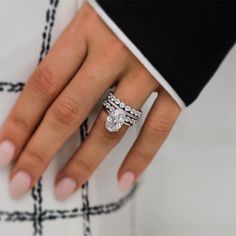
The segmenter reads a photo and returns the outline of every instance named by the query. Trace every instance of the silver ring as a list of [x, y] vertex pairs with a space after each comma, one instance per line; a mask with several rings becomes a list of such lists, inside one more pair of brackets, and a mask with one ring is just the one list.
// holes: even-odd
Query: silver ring
[[108, 113], [109, 114], [107, 118], [105, 123], [105, 127], [108, 131], [113, 132], [118, 132], [120, 128], [121, 128], [123, 124], [129, 126], [133, 126], [138, 120], [141, 116], [142, 115], [142, 111], [141, 110], [137, 110], [128, 105], [127, 105], [119, 99], [111, 92], [109, 92], [106, 98], [105, 98], [103, 102], [103, 106]]

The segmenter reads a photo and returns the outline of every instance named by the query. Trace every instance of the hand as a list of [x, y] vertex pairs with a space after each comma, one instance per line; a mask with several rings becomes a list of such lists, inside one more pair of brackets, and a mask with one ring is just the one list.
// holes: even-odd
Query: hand
[[[118, 84], [114, 94], [126, 103], [137, 109], [139, 109], [153, 92], [158, 92], [158, 96], [149, 113], [137, 139], [125, 158], [118, 173], [119, 184], [123, 190], [127, 190], [139, 177], [151, 161], [169, 133], [181, 110], [170, 96], [114, 34], [108, 28], [86, 2], [59, 38], [49, 53], [35, 70], [31, 76], [3, 125], [0, 135], [0, 146], [1, 152], [0, 165], [7, 165], [10, 161], [15, 160], [10, 176], [10, 192], [13, 197], [21, 197], [32, 188], [43, 173], [56, 153], [81, 124], [99, 100], [113, 84]], [[108, 153], [121, 139], [128, 128], [124, 125], [118, 132], [112, 133], [107, 131], [104, 126], [107, 114], [103, 109], [98, 116], [87, 138], [69, 160], [56, 177], [56, 195], [59, 200], [67, 198], [81, 186], [92, 174]]]

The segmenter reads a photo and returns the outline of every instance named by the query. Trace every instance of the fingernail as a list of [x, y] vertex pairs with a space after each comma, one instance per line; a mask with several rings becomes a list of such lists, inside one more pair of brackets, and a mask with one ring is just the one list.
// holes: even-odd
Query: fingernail
[[59, 181], [59, 182], [56, 186], [55, 193], [55, 197], [56, 195], [57, 200], [62, 201], [69, 197], [75, 190], [77, 185], [75, 181], [73, 179], [66, 177]]
[[10, 193], [13, 198], [19, 198], [26, 194], [28, 191], [30, 187], [31, 183], [31, 178], [26, 172], [22, 171], [20, 171], [14, 176], [10, 183]]
[[119, 186], [120, 190], [126, 192], [130, 189], [133, 184], [135, 180], [135, 175], [131, 172], [128, 172], [124, 173], [121, 177], [119, 181]]
[[13, 144], [9, 141], [3, 141], [0, 145], [0, 167], [4, 167], [8, 165], [12, 160], [15, 152], [15, 148]]

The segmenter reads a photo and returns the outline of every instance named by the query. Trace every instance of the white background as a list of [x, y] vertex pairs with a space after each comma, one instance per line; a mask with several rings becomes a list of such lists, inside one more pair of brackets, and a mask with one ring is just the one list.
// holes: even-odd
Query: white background
[[152, 236], [156, 235], [165, 236], [236, 236], [236, 46], [231, 51], [210, 82], [205, 88], [196, 102], [183, 111], [174, 129], [152, 164], [146, 173], [145, 179], [139, 195], [137, 203], [138, 209], [138, 215], [137, 224], [139, 228], [139, 235]]

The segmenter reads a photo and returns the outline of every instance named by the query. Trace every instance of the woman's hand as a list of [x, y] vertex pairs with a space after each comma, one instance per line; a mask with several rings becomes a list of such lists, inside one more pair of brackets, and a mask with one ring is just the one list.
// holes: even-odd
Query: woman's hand
[[[170, 96], [111, 31], [96, 14], [88, 4], [84, 4], [80, 10], [59, 38], [49, 53], [36, 69], [29, 79], [17, 101], [3, 125], [0, 135], [0, 165], [6, 165], [13, 160], [16, 160], [10, 175], [10, 192], [13, 197], [20, 197], [32, 188], [43, 173], [56, 153], [82, 123], [101, 97], [105, 94], [109, 87], [116, 83], [117, 87], [114, 94], [126, 103], [137, 109], [139, 109], [153, 92], [158, 92], [159, 95], [152, 107], [137, 139], [125, 158], [118, 173], [119, 185], [125, 191], [134, 183], [151, 161], [170, 131], [180, 112], [180, 108]], [[61, 200], [66, 198], [80, 187], [93, 173], [108, 153], [121, 139], [128, 128], [124, 125], [118, 132], [112, 133], [106, 130], [104, 123], [108, 114], [102, 109], [87, 138], [78, 149], [59, 173], [56, 179], [56, 197]]]

